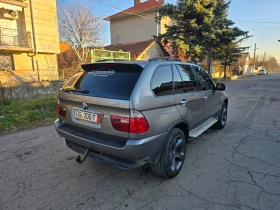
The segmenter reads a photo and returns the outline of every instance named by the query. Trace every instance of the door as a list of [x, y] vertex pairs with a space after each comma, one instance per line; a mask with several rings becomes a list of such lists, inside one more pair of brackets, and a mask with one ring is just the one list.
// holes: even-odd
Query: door
[[206, 72], [205, 70], [198, 66], [193, 66], [197, 79], [199, 83], [200, 88], [200, 92], [203, 94], [204, 102], [203, 101], [204, 107], [204, 111], [205, 119], [209, 118], [213, 116], [219, 111], [220, 107], [219, 99], [219, 95], [215, 90], [215, 86], [211, 78]]
[[191, 129], [204, 120], [203, 103], [203, 94], [199, 90], [197, 82], [191, 69], [190, 65], [183, 65], [173, 65], [174, 77], [174, 92], [175, 96], [176, 106], [182, 117], [185, 120], [189, 123]]

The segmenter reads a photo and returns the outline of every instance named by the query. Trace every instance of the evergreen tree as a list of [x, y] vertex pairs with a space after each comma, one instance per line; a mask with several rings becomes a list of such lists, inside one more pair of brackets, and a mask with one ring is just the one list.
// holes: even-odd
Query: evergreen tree
[[240, 57], [242, 52], [248, 49], [250, 47], [240, 47], [241, 42], [247, 39], [252, 36], [248, 36], [248, 32], [240, 30], [240, 29], [236, 27], [230, 28], [228, 25], [232, 25], [235, 24], [231, 21], [228, 21], [227, 29], [223, 31], [220, 41], [220, 46], [216, 48], [213, 54], [213, 56], [215, 60], [219, 60], [223, 66], [224, 72], [224, 78], [226, 79], [227, 75], [227, 71], [226, 70], [227, 66], [228, 66], [236, 62]]
[[[222, 57], [223, 61], [227, 60], [227, 63], [229, 63], [228, 59], [234, 58], [237, 53], [238, 43], [235, 39], [247, 33], [237, 28], [231, 28], [235, 23], [228, 19], [228, 11], [231, 1], [227, 2], [224, 0], [178, 0], [176, 5], [168, 4], [160, 8], [159, 7], [160, 18], [163, 16], [168, 16], [176, 23], [171, 26], [167, 26], [167, 32], [159, 37], [164, 39], [164, 43], [171, 42], [175, 53], [180, 53], [190, 58], [188, 59], [194, 61], [202, 60], [207, 54], [208, 58], [208, 71], [210, 74], [210, 68], [212, 65], [212, 57], [221, 59], [222, 55], [216, 53], [223, 49], [224, 55], [228, 58]], [[224, 49], [230, 49], [225, 53]], [[233, 45], [235, 50], [231, 50]], [[232, 56], [226, 56], [227, 54]]]

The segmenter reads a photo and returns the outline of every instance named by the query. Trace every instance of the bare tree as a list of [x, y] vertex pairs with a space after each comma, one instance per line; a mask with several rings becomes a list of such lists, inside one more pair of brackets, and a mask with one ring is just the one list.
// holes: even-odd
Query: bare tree
[[66, 41], [73, 49], [78, 57], [80, 62], [83, 63], [87, 61], [89, 55], [89, 51], [91, 46], [98, 46], [102, 44], [102, 36], [103, 28], [102, 21], [101, 17], [95, 16], [91, 9], [81, 4], [74, 3], [66, 7], [62, 6], [58, 15], [60, 36], [61, 40]]

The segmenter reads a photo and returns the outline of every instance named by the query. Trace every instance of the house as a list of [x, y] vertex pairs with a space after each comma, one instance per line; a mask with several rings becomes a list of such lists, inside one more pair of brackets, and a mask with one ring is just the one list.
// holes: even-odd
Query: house
[[150, 39], [152, 40], [143, 41], [127, 42], [125, 43], [113, 44], [103, 47], [107, 50], [113, 51], [117, 51], [130, 52], [131, 60], [148, 60], [151, 58], [158, 57], [162, 57], [169, 56], [168, 52], [165, 49], [160, 42], [154, 39]]
[[57, 55], [60, 51], [59, 40], [58, 25], [56, 7], [56, 0], [50, 0], [46, 1], [38, 0], [0, 0], [0, 82], [5, 83], [15, 81], [22, 82], [51, 80], [58, 80], [57, 61]]
[[239, 62], [240, 67], [240, 71], [244, 73], [242, 74], [252, 74], [253, 72], [252, 73], [253, 69], [253, 66], [251, 64], [251, 58], [249, 52], [245, 52], [241, 53], [241, 56]]
[[171, 24], [170, 18], [166, 17], [162, 17], [160, 24], [155, 21], [156, 17], [158, 17], [157, 8], [164, 4], [164, 0], [149, 0], [145, 1], [139, 0], [134, 0], [134, 6], [118, 13], [105, 18], [104, 20], [110, 21], [111, 43], [112, 44], [127, 43], [131, 42], [144, 41], [150, 40], [154, 38], [154, 36], [165, 33], [166, 31], [165, 25]]

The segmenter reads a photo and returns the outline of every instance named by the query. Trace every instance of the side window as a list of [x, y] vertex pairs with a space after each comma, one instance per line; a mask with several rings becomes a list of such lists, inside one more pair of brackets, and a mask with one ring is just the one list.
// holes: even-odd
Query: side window
[[174, 94], [180, 94], [185, 93], [185, 90], [183, 82], [179, 73], [178, 74], [178, 70], [175, 68], [173, 69], [174, 77]]
[[156, 96], [160, 96], [173, 95], [173, 85], [172, 72], [171, 65], [166, 65], [168, 66], [162, 66], [157, 69], [156, 72], [153, 77], [151, 87]]
[[208, 90], [212, 90], [214, 89], [214, 85], [209, 75], [201, 68], [197, 66], [194, 66], [194, 69], [196, 73], [197, 78], [200, 84], [202, 90], [204, 91]]
[[198, 90], [197, 83], [195, 78], [191, 70], [191, 67], [188, 65], [176, 65], [179, 72], [181, 76], [185, 87], [185, 91], [186, 93], [191, 92], [197, 92]]

